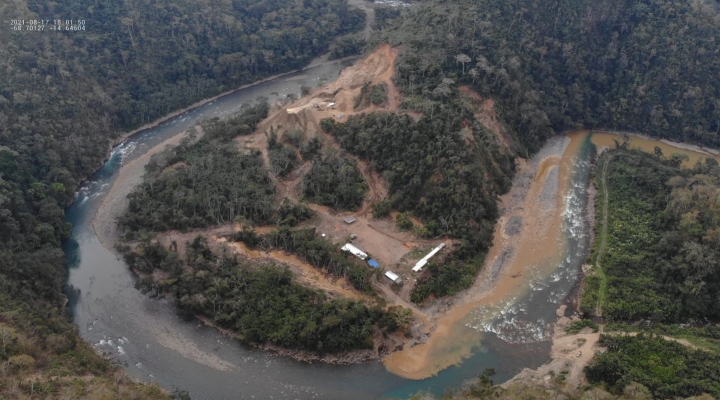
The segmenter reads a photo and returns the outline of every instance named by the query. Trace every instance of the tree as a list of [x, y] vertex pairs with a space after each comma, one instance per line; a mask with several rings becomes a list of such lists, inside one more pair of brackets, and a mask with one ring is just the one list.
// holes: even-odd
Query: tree
[[457, 54], [455, 58], [457, 62], [458, 62], [462, 63], [463, 69], [463, 75], [465, 72], [465, 64], [469, 62], [471, 62], [471, 58], [465, 54]]

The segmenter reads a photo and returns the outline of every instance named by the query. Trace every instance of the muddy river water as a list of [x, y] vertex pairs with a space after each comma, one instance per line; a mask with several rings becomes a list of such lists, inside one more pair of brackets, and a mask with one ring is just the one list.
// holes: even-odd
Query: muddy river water
[[227, 115], [260, 96], [272, 99], [291, 93], [299, 93], [301, 85], [315, 86], [317, 82], [335, 79], [343, 66], [340, 62], [320, 65], [240, 90], [171, 119], [157, 127], [139, 132], [114, 149], [107, 163], [80, 188], [76, 201], [67, 211], [67, 220], [73, 224], [72, 238], [64, 245], [70, 273], [67, 291], [75, 320], [84, 339], [125, 367], [129, 374], [141, 380], [156, 382], [166, 387], [187, 390], [194, 399], [336, 399], [403, 398], [422, 390], [440, 394], [447, 388], [458, 387], [490, 366], [497, 370], [496, 382], [507, 380], [525, 367], [536, 368], [548, 359], [550, 346], [549, 333], [557, 309], [576, 285], [581, 265], [587, 253], [589, 225], [585, 217], [591, 155], [595, 147], [584, 133], [553, 139], [532, 162], [538, 162], [540, 172], [529, 180], [543, 184], [531, 185], [527, 196], [540, 198], [533, 206], [547, 224], [529, 226], [529, 230], [518, 234], [522, 244], [509, 249], [493, 248], [488, 258], [504, 257], [511, 260], [506, 273], [522, 272], [517, 278], [490, 275], [487, 279], [497, 279], [496, 289], [486, 297], [469, 295], [467, 303], [453, 309], [441, 320], [431, 342], [412, 352], [399, 353], [385, 365], [381, 363], [341, 366], [301, 363], [244, 346], [195, 321], [180, 320], [168, 302], [143, 296], [134, 287], [135, 278], [124, 263], [101, 244], [93, 229], [92, 219], [123, 163], [138, 157], [157, 144], [186, 130], [204, 118]]

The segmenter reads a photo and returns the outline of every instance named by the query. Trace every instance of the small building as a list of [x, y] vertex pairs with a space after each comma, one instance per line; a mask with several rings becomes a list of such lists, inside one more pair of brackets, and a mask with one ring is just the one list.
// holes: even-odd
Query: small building
[[397, 283], [401, 282], [401, 277], [391, 271], [387, 271], [386, 273], [385, 271], [385, 276], [395, 283]]
[[352, 217], [348, 217], [344, 219], [344, 222], [347, 224], [351, 224], [355, 222], [356, 220], [356, 218]]
[[431, 257], [432, 257], [438, 252], [445, 246], [445, 243], [442, 243], [439, 245], [424, 257], [416, 263], [412, 270], [416, 272], [420, 271], [427, 263]]
[[351, 253], [359, 258], [364, 261], [368, 258], [368, 254], [362, 251], [349, 243], [346, 243], [341, 249], [344, 251], [350, 252]]
[[371, 267], [375, 269], [379, 268], [379, 263], [376, 261], [372, 259], [369, 259], [367, 262]]

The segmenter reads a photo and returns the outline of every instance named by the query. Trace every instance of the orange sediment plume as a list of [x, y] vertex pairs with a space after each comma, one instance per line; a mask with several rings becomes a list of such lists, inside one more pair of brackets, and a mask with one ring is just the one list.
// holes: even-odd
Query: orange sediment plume
[[[714, 158], [720, 162], [720, 156], [716, 151], [682, 143], [675, 143], [662, 140], [657, 140], [651, 139], [642, 135], [633, 134], [629, 136], [630, 140], [629, 144], [631, 148], [637, 148], [649, 153], [654, 153], [656, 146], [663, 152], [664, 157], [669, 157], [674, 153], [684, 154], [688, 156], [688, 160], [682, 164], [686, 167], [693, 167], [696, 162], [704, 160], [706, 158]], [[622, 142], [623, 140], [622, 135], [614, 133], [597, 132], [593, 132], [591, 139], [592, 143], [599, 147], [604, 147], [615, 148], [615, 141]]]
[[[568, 135], [569, 143], [562, 154], [548, 156], [541, 160], [524, 201], [506, 212], [496, 225], [494, 243], [486, 258], [485, 265], [474, 285], [461, 297], [456, 306], [437, 319], [435, 330], [427, 343], [391, 354], [384, 361], [386, 368], [391, 372], [409, 379], [425, 379], [444, 369], [457, 364], [469, 357], [482, 342], [483, 333], [467, 326], [475, 316], [473, 311], [481, 307], [511, 303], [528, 290], [532, 271], [536, 274], [547, 275], [553, 271], [563, 250], [562, 237], [564, 202], [572, 172], [575, 158], [587, 133]], [[516, 235], [510, 236], [503, 231], [508, 218], [518, 216], [524, 221], [521, 231]], [[557, 173], [558, 184], [556, 194], [549, 201], [540, 194], [553, 173]], [[507, 260], [500, 259], [510, 245], [514, 248]]]

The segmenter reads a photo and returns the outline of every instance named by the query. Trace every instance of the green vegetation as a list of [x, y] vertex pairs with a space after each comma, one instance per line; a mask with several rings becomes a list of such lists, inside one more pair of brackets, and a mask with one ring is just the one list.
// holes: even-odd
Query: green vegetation
[[[31, 299], [34, 295], [29, 288], [24, 295], [13, 291], [13, 281], [0, 278], [0, 398], [7, 399], [40, 398], [56, 398], [60, 394], [72, 398], [100, 399], [112, 392], [117, 399], [169, 399], [169, 395], [157, 386], [138, 383], [127, 376], [109, 361], [99, 356], [93, 348], [76, 335], [75, 328], [60, 305], [42, 299], [32, 303], [21, 303], [12, 295]], [[28, 261], [42, 263], [38, 268], [47, 268], [50, 272], [52, 264], [36, 255]], [[50, 296], [60, 295], [57, 288]]]
[[338, 38], [330, 47], [330, 54], [329, 59], [331, 60], [338, 59], [358, 54], [361, 52], [365, 45], [365, 41], [360, 34], [350, 34]]
[[[720, 59], [714, 51], [720, 41], [717, 4], [707, 0], [592, 1], [526, 0], [439, 1], [417, 4], [402, 23], [389, 23], [396, 16], [379, 10], [377, 22], [386, 40], [404, 46], [396, 78], [405, 98], [404, 106], [423, 114], [417, 125], [407, 117], [376, 115], [332, 127], [343, 146], [389, 178], [392, 208], [420, 217], [431, 235], [450, 235], [460, 242], [444, 263], [431, 263], [413, 295], [413, 301], [453, 293], [469, 283], [481, 264], [497, 213], [494, 199], [508, 188], [514, 154], [527, 155], [555, 132], [582, 127], [612, 128], [713, 145], [720, 145]], [[18, 398], [35, 390], [4, 384], [49, 367], [40, 356], [50, 335], [72, 335], [60, 288], [67, 277], [59, 245], [71, 231], [64, 221], [63, 209], [72, 199], [78, 183], [101, 164], [110, 140], [157, 117], [243, 83], [299, 67], [327, 49], [331, 39], [362, 27], [362, 11], [352, 12], [340, 1], [271, 2], [266, 0], [208, 2], [164, 0], [47, 2], [39, 0], [1, 2], [0, 14], [25, 19], [40, 19], [49, 15], [86, 16], [88, 31], [69, 34], [9, 32], [0, 45], [0, 228], [0, 312], [14, 316], [3, 320], [20, 338], [29, 338], [39, 349], [13, 355], [13, 368], [4, 374], [0, 394]], [[678, 321], [683, 318], [718, 317], [717, 211], [709, 193], [719, 185], [711, 164], [691, 172], [677, 172], [678, 158], [665, 161], [634, 155], [619, 160], [619, 188], [626, 197], [611, 218], [608, 234], [616, 237], [601, 263], [607, 275], [607, 315], [614, 320]], [[221, 182], [236, 191], [212, 197], [206, 189], [221, 184], [218, 179], [204, 187], [202, 199], [163, 198], [183, 192], [174, 190], [155, 192], [148, 198], [136, 193], [136, 212], [152, 223], [130, 218], [131, 229], [166, 229], [151, 207], [170, 208], [175, 200], [188, 207], [179, 214], [169, 213], [170, 226], [202, 226], [244, 217], [254, 221], [290, 220], [306, 213], [300, 208], [284, 215], [267, 204], [269, 185], [258, 171], [257, 155], [236, 153], [219, 139], [182, 156], [185, 164], [149, 171], [161, 183], [186, 188], [207, 172], [230, 179], [227, 167], [213, 164], [210, 155], [251, 171], [241, 175], [250, 193], [240, 192], [241, 183]], [[493, 97], [510, 146], [505, 153], [497, 138], [478, 125], [458, 94], [458, 85], [468, 85], [485, 97]], [[111, 371], [91, 368], [98, 358], [75, 363], [66, 352], [70, 375], [92, 371], [107, 380]], [[312, 140], [300, 147], [303, 159], [311, 159], [320, 147]], [[10, 365], [9, 357], [3, 354], [0, 365]]]
[[[596, 181], [600, 194], [597, 204], [608, 202], [607, 215], [598, 212], [596, 230], [598, 237], [591, 258], [595, 261], [594, 274], [586, 277], [581, 310], [588, 316], [600, 311], [610, 322], [604, 330], [641, 332], [637, 337], [602, 336], [601, 344], [609, 347], [609, 352], [597, 357], [585, 371], [590, 382], [604, 385], [616, 395], [631, 382], [638, 382], [646, 386], [655, 398], [669, 398], [695, 396], [706, 392], [717, 397], [720, 389], [717, 385], [720, 337], [717, 326], [708, 323], [682, 327], [667, 324], [681, 322], [698, 322], [720, 316], [716, 296], [720, 289], [720, 205], [716, 196], [720, 191], [720, 168], [714, 159], [708, 159], [690, 168], [680, 168], [683, 157], [674, 154], [665, 159], [661, 151], [650, 154], [637, 150], [628, 150], [629, 143], [625, 140], [599, 160]], [[696, 350], [651, 334], [679, 337], [704, 350]], [[606, 217], [607, 227], [602, 226]]]
[[[226, 122], [212, 121], [205, 125], [206, 135], [197, 141], [194, 136], [184, 139], [179, 146], [166, 150], [147, 164], [145, 181], [129, 195], [130, 202], [127, 212], [120, 219], [120, 224], [128, 233], [129, 237], [137, 237], [140, 231], [159, 231], [194, 228], [234, 221], [238, 215], [256, 223], [268, 223], [276, 213], [273, 204], [274, 186], [268, 175], [260, 153], [256, 151], [245, 154], [240, 153], [234, 144], [228, 142], [234, 135], [252, 132], [257, 124], [267, 113], [267, 104], [262, 103], [248, 108], [238, 116]], [[182, 163], [179, 167], [173, 168], [177, 163]]]
[[444, 297], [470, 285], [482, 263], [485, 252], [491, 242], [494, 221], [497, 216], [496, 196], [508, 189], [514, 169], [513, 157], [501, 145], [497, 137], [477, 122], [469, 105], [459, 98], [453, 98], [438, 106], [433, 115], [426, 115], [416, 123], [409, 116], [380, 113], [350, 117], [345, 124], [327, 118], [321, 122], [322, 128], [331, 135], [350, 153], [369, 162], [370, 167], [383, 174], [389, 185], [390, 200], [392, 207], [402, 212], [411, 212], [422, 220], [429, 236], [449, 235], [460, 240], [456, 250], [443, 261], [431, 263], [412, 294], [412, 301], [421, 302], [431, 294]]
[[393, 7], [376, 7], [375, 10], [375, 23], [373, 29], [378, 30], [382, 30], [391, 27], [396, 23], [398, 23], [402, 12], [400, 9]]
[[389, 215], [392, 210], [392, 205], [389, 200], [385, 199], [375, 203], [372, 205], [373, 215], [374, 218], [383, 218]]
[[198, 315], [206, 317], [219, 326], [237, 332], [239, 340], [250, 343], [271, 344], [287, 348], [308, 350], [323, 353], [333, 353], [365, 348], [372, 348], [375, 329], [388, 333], [404, 328], [407, 316], [396, 308], [386, 311], [377, 306], [368, 307], [364, 303], [348, 299], [330, 299], [321, 291], [306, 288], [294, 282], [293, 275], [287, 267], [273, 264], [259, 265], [225, 255], [215, 256], [208, 247], [205, 239], [199, 236], [192, 243], [188, 243], [185, 263], [178, 261], [177, 254], [157, 243], [144, 243], [134, 252], [126, 253], [126, 260], [132, 268], [146, 273], [157, 269], [168, 273], [168, 278], [155, 283], [161, 292], [174, 300], [184, 315], [190, 317]]
[[317, 236], [314, 228], [294, 230], [284, 227], [265, 235], [257, 236], [254, 231], [243, 231], [237, 234], [235, 239], [243, 242], [250, 247], [258, 247], [265, 250], [278, 249], [295, 254], [308, 263], [321, 270], [336, 277], [346, 278], [355, 288], [369, 294], [373, 293], [371, 282], [372, 277], [375, 271], [354, 257], [344, 252], [327, 240]]
[[[605, 157], [613, 157], [607, 171], [608, 207], [607, 249], [598, 259], [607, 278], [607, 296], [603, 304], [603, 314], [612, 321], [634, 321], [645, 319], [663, 323], [682, 322], [705, 317], [716, 318], [720, 316], [715, 295], [720, 291], [720, 206], [716, 199], [720, 186], [720, 168], [715, 160], [709, 159], [689, 169], [680, 168], [676, 159], [666, 159], [639, 151], [618, 148]], [[586, 285], [583, 303], [590, 304], [597, 301], [602, 281], [591, 276]], [[584, 312], [592, 314], [594, 310], [583, 308]]]
[[268, 147], [271, 170], [275, 176], [284, 177], [296, 167], [298, 163], [298, 157], [294, 148], [278, 142], [276, 133], [272, 130], [268, 139]]
[[320, 138], [316, 136], [310, 139], [304, 143], [300, 146], [300, 150], [303, 160], [312, 160], [315, 155], [319, 153], [323, 146]]
[[304, 138], [304, 132], [299, 129], [292, 129], [294, 130], [287, 131], [282, 134], [282, 140], [287, 143], [297, 148], [300, 148]]
[[414, 225], [412, 221], [410, 220], [410, 216], [408, 212], [404, 212], [402, 213], [398, 213], [396, 217], [396, 224], [398, 228], [399, 229], [403, 231], [408, 231], [413, 229]]
[[566, 328], [566, 333], [571, 334], [576, 334], [586, 327], [591, 328], [593, 332], [598, 332], [599, 326], [595, 323], [588, 319], [583, 319], [576, 321], [575, 320], [567, 330]]
[[586, 376], [591, 383], [603, 383], [612, 392], [620, 394], [625, 386], [632, 382], [637, 382], [647, 387], [655, 398], [669, 398], [697, 396], [706, 392], [716, 397], [720, 396], [720, 356], [716, 353], [691, 349], [678, 343], [657, 337], [641, 334], [635, 337], [631, 336], [601, 335], [600, 344], [609, 348], [608, 352], [596, 357], [586, 369]]
[[[252, 0], [202, 2], [183, 0], [138, 0], [133, 2], [82, 0], [51, 2], [39, 0], [0, 1], [0, 14], [9, 19], [39, 20], [49, 18], [85, 19], [85, 32], [15, 32], [6, 26], [0, 46], [0, 172], [0, 323], [14, 338], [0, 355], [0, 398], [45, 398], [65, 396], [69, 398], [165, 398], [157, 387], [135, 384], [100, 357], [75, 335], [61, 289], [68, 276], [60, 243], [69, 237], [71, 226], [65, 222], [63, 209], [72, 201], [79, 182], [101, 166], [111, 141], [128, 131], [195, 102], [267, 76], [302, 67], [326, 50], [336, 36], [360, 29], [365, 21], [363, 11], [349, 11], [345, 2], [334, 0], [311, 0], [293, 3]], [[203, 214], [191, 224], [228, 219], [231, 213], [226, 211], [211, 216]], [[229, 156], [226, 149], [218, 148], [215, 152], [244, 166], [253, 160]], [[189, 171], [168, 172], [180, 180], [192, 175]], [[25, 378], [37, 379], [34, 386]], [[59, 377], [50, 383], [49, 376]]]
[[581, 302], [579, 309], [583, 314], [588, 316], [596, 314], [596, 307], [600, 302], [599, 297], [603, 280], [601, 274], [603, 273], [597, 268], [593, 268], [592, 274], [584, 277], [583, 287], [581, 297]]
[[715, 324], [701, 324], [695, 325], [687, 324], [683, 325], [681, 324], [677, 325], [655, 324], [651, 325], [643, 324], [610, 323], [605, 326], [605, 331], [622, 332], [641, 332], [664, 336], [670, 336], [674, 338], [687, 340], [687, 342], [698, 348], [714, 352], [720, 355], [720, 326]]
[[398, 60], [396, 83], [401, 86], [407, 107], [429, 115], [443, 102], [454, 97], [452, 81], [469, 86], [482, 95], [494, 99], [502, 122], [525, 148], [536, 149], [553, 133], [582, 128], [599, 128], [643, 132], [652, 135], [719, 146], [720, 110], [715, 104], [720, 100], [720, 59], [711, 50], [720, 39], [717, 4], [713, 1], [667, 0], [626, 1], [594, 0], [565, 1], [525, 0], [510, 2], [499, 0], [427, 2], [415, 5], [402, 21], [381, 33], [381, 39], [404, 48]]
[[380, 106], [384, 106], [387, 101], [387, 86], [383, 83], [375, 85], [371, 85], [368, 81], [362, 88], [360, 93], [355, 100], [354, 109], [356, 110], [363, 109], [371, 105]]
[[310, 200], [317, 203], [329, 206], [335, 209], [348, 210], [355, 210], [360, 207], [368, 187], [363, 177], [358, 171], [354, 160], [334, 154], [327, 154], [324, 158], [316, 157], [313, 162], [312, 168], [304, 178], [302, 189], [303, 195]]

